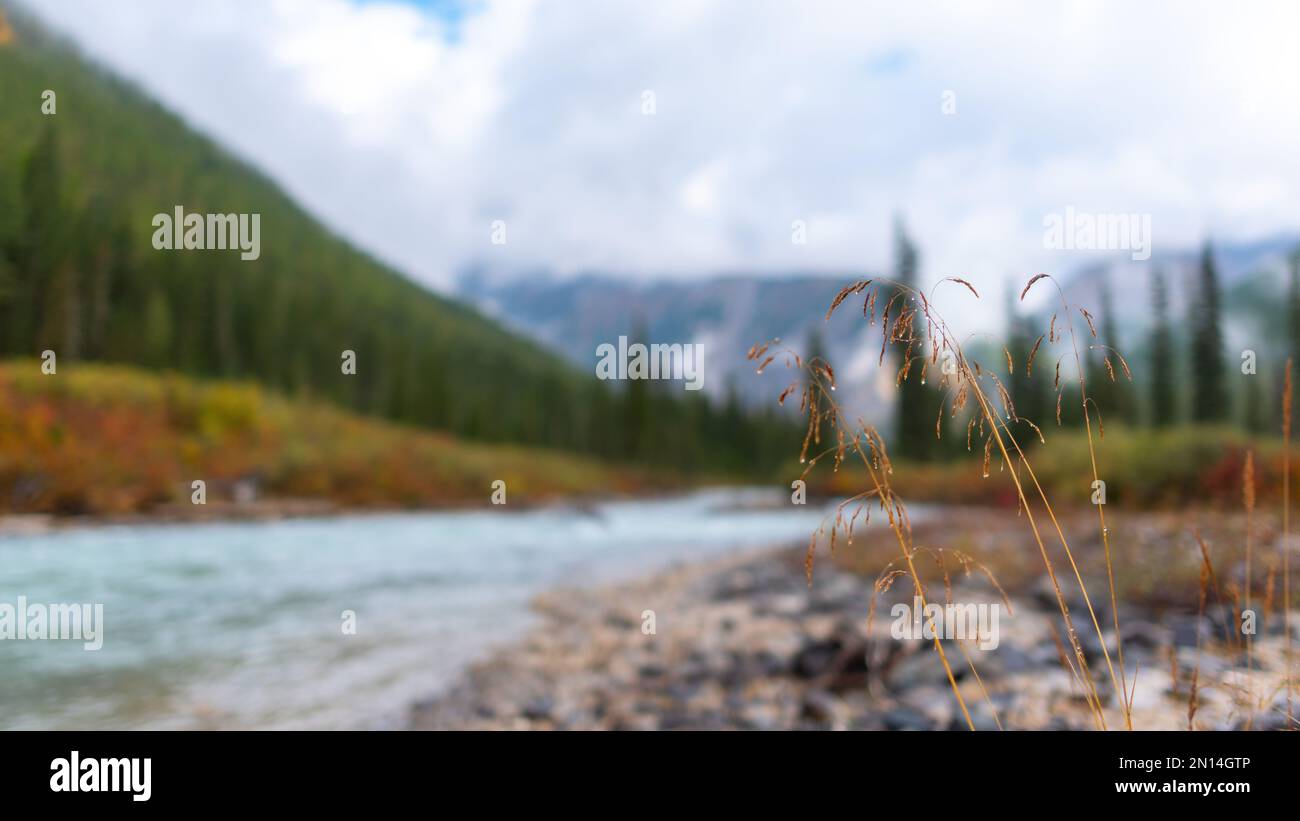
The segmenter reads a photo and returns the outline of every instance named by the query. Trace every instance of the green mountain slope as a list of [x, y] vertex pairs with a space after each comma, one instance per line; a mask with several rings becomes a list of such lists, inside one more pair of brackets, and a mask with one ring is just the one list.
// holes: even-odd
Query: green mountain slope
[[[265, 177], [225, 152], [133, 88], [92, 66], [22, 13], [0, 3], [14, 31], [0, 50], [0, 355], [32, 357], [49, 348], [64, 362], [95, 360], [174, 369], [195, 375], [256, 380], [291, 395], [329, 400], [370, 414], [484, 439], [536, 444], [691, 467], [751, 468], [789, 452], [788, 429], [782, 423], [713, 410], [699, 396], [645, 389], [617, 392], [462, 305], [433, 295], [327, 231]], [[180, 206], [188, 213], [261, 214], [261, 256], [242, 262], [237, 251], [160, 251], [152, 248], [152, 217]], [[346, 349], [357, 353], [357, 374], [341, 374], [341, 355]], [[57, 114], [41, 113], [43, 90], [57, 91]]]

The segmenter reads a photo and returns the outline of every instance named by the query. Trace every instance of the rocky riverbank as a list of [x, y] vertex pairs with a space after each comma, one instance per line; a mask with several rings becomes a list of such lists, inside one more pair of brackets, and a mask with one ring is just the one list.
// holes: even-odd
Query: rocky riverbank
[[[902, 579], [879, 598], [874, 619], [869, 618], [873, 581], [826, 561], [818, 562], [811, 587], [806, 581], [803, 549], [785, 548], [674, 569], [651, 578], [594, 590], [559, 590], [540, 597], [535, 605], [544, 622], [524, 640], [472, 668], [447, 693], [413, 708], [410, 725], [416, 729], [800, 729], [949, 730], [967, 726], [932, 642], [891, 637], [891, 606], [912, 600], [910, 586]], [[1263, 623], [1250, 662], [1224, 629], [1232, 616], [1196, 615], [1195, 602], [1190, 613], [1121, 605], [1125, 660], [1135, 729], [1186, 729], [1195, 678], [1195, 729], [1281, 728], [1286, 722], [1282, 620], [1279, 615]], [[999, 594], [972, 576], [953, 581], [952, 602], [1002, 604], [998, 647], [984, 651], [973, 641], [943, 643], [976, 729], [1093, 729], [1096, 725], [1080, 686], [1067, 669], [1061, 646], [1060, 612], [1050, 588], [1035, 584], [1010, 596], [1008, 613]], [[1069, 602], [1111, 728], [1124, 727], [1119, 701], [1111, 689], [1099, 641], [1081, 600]], [[1118, 670], [1113, 634], [1103, 629]], [[1111, 617], [1103, 609], [1097, 615], [1104, 626]]]

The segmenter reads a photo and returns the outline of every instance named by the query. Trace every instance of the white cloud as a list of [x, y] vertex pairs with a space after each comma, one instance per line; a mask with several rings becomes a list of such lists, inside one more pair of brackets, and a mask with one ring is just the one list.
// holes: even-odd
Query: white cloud
[[[1042, 249], [1042, 215], [1073, 205], [1080, 210], [1150, 212], [1157, 247], [1194, 243], [1203, 231], [1242, 237], [1295, 228], [1300, 202], [1300, 108], [1294, 78], [1300, 75], [1299, 6], [1278, 4], [707, 2], [486, 1], [464, 18], [454, 41], [440, 19], [407, 5], [339, 0], [204, 3], [179, 13], [170, 0], [109, 4], [88, 0], [48, 0], [39, 11], [95, 55], [261, 167], [330, 225], [428, 284], [446, 288], [464, 263], [685, 276], [737, 268], [878, 270], [889, 262], [889, 217], [902, 211], [920, 241], [928, 276], [964, 275], [995, 297], [1003, 277], [1066, 268], [1080, 259]], [[508, 221], [508, 246], [488, 243], [493, 219]], [[789, 242], [794, 219], [808, 222], [808, 244]], [[941, 94], [956, 91], [957, 114], [943, 115]], [[655, 91], [656, 113], [642, 114], [641, 93]]]

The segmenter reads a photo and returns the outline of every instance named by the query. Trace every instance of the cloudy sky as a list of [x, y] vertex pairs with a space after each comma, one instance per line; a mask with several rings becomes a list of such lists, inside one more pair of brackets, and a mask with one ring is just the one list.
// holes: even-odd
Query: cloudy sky
[[[1296, 228], [1300, 220], [1299, 3], [1004, 3], [531, 0], [289, 0], [177, 3], [173, 0], [40, 0], [38, 13], [95, 58], [134, 80], [192, 123], [262, 168], [329, 225], [424, 282], [446, 290], [466, 264], [572, 273], [596, 268], [627, 277], [699, 277], [721, 270], [877, 270], [890, 259], [890, 215], [902, 212], [921, 246], [926, 276], [964, 275], [987, 288], [1010, 276], [1074, 267], [1082, 257], [1044, 250], [1044, 216], [1065, 210], [1149, 213], [1155, 250], [1195, 243], [1206, 231], [1222, 239], [1250, 239]], [[491, 244], [493, 220], [505, 221], [505, 245]], [[791, 242], [796, 219], [806, 225], [806, 244]]]

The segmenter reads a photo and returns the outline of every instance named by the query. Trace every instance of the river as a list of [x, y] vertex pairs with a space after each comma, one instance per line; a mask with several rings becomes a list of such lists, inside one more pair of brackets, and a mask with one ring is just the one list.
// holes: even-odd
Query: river
[[[400, 728], [409, 703], [443, 688], [464, 666], [524, 632], [530, 624], [529, 602], [537, 592], [561, 585], [597, 583], [649, 572], [677, 561], [807, 539], [827, 509], [796, 506], [780, 490], [706, 490], [675, 498], [513, 511], [484, 510], [366, 515], [259, 522], [72, 527], [41, 534], [0, 537], [0, 602], [103, 604], [103, 647], [88, 651], [79, 640], [0, 640], [0, 729], [273, 728]], [[345, 633], [343, 611], [355, 612], [355, 633]]]

